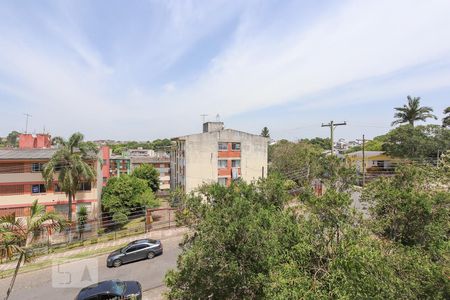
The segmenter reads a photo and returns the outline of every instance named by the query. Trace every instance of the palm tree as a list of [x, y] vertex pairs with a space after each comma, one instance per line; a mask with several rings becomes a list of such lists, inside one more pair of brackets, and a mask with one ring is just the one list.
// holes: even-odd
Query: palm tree
[[448, 107], [444, 110], [444, 114], [448, 115], [444, 117], [443, 122], [443, 127], [449, 127], [450, 125], [450, 107]]
[[59, 187], [68, 197], [68, 220], [70, 224], [72, 221], [72, 204], [81, 183], [86, 181], [90, 182], [96, 179], [96, 172], [93, 167], [87, 162], [96, 160], [95, 154], [97, 150], [94, 145], [92, 145], [83, 141], [84, 137], [81, 133], [74, 133], [67, 141], [60, 137], [55, 137], [52, 142], [57, 145], [58, 149], [51, 158], [48, 163], [46, 163], [42, 172], [47, 186], [50, 187], [53, 183], [56, 176]]
[[407, 96], [408, 104], [402, 107], [398, 107], [394, 108], [397, 112], [393, 116], [397, 119], [391, 123], [392, 126], [399, 124], [408, 123], [413, 127], [415, 121], [426, 121], [426, 119], [431, 118], [437, 119], [437, 117], [431, 113], [434, 111], [431, 107], [420, 107], [420, 97], [415, 97]]
[[5, 298], [7, 300], [13, 288], [21, 263], [30, 261], [32, 254], [29, 250], [31, 244], [44, 228], [55, 230], [62, 230], [66, 224], [64, 218], [54, 212], [45, 212], [45, 206], [38, 204], [38, 200], [34, 200], [30, 208], [30, 215], [25, 220], [22, 218], [16, 218], [14, 213], [0, 218], [0, 231], [2, 240], [6, 237], [10, 242], [14, 241], [13, 243], [9, 243], [4, 255], [10, 258], [17, 252], [19, 256], [17, 263], [12, 279]]

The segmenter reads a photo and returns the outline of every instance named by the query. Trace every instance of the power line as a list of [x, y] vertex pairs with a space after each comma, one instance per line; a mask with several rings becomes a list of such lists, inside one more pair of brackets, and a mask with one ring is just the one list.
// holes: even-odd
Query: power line
[[334, 130], [337, 126], [341, 126], [346, 125], [348, 124], [344, 121], [343, 123], [334, 123], [334, 121], [330, 121], [330, 123], [326, 124], [324, 124], [322, 123], [321, 127], [330, 127], [331, 141], [331, 154], [334, 155]]

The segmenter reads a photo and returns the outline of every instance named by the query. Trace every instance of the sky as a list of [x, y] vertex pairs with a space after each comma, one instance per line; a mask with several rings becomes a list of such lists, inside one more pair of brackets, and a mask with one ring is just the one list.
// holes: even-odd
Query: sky
[[74, 132], [82, 132], [87, 139], [148, 140], [173, 137], [200, 132], [202, 127], [202, 114], [207, 114], [206, 120], [213, 121], [219, 119], [225, 123], [225, 127], [257, 134], [267, 125], [273, 139], [295, 139], [329, 136], [329, 128], [320, 127], [322, 123], [347, 121], [347, 125], [338, 127], [335, 132], [336, 138], [357, 139], [364, 134], [369, 138], [388, 132], [395, 108], [404, 104], [408, 95], [421, 97], [421, 105], [432, 106], [439, 120], [426, 123], [439, 123], [445, 107], [450, 106], [450, 0], [307, 1], [237, 1], [104, 0], [50, 1], [0, 1], [0, 136], [5, 136], [12, 130], [25, 131], [25, 113], [31, 114], [27, 131], [34, 133], [46, 131], [55, 136], [68, 136]]

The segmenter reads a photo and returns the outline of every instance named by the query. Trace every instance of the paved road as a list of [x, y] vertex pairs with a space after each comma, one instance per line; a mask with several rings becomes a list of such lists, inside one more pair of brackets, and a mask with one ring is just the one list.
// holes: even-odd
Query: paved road
[[[140, 261], [123, 265], [118, 268], [106, 268], [106, 255], [96, 257], [60, 265], [60, 273], [55, 275], [55, 269], [50, 268], [18, 275], [13, 291], [10, 297], [11, 300], [18, 299], [44, 299], [48, 300], [55, 299], [73, 299], [81, 288], [54, 287], [62, 284], [64, 280], [61, 281], [61, 276], [68, 275], [64, 272], [73, 271], [72, 278], [80, 278], [85, 281], [96, 277], [98, 269], [98, 281], [111, 279], [132, 280], [136, 280], [140, 282], [144, 291], [155, 288], [161, 289], [164, 276], [167, 270], [175, 267], [177, 258], [181, 251], [178, 246], [179, 242], [182, 240], [182, 236], [177, 236], [163, 241], [164, 250], [164, 254], [153, 259]], [[0, 297], [3, 298], [10, 282], [10, 278], [0, 280]], [[99, 268], [95, 267], [94, 272], [84, 273], [86, 264], [91, 268], [97, 263]]]

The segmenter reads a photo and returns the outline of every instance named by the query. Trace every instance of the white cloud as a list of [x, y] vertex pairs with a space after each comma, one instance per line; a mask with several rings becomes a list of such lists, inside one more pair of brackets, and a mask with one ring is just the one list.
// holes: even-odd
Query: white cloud
[[[85, 37], [78, 20], [67, 11], [60, 18], [45, 17], [45, 30], [53, 36], [42, 39], [25, 28], [14, 29], [0, 28], [0, 78], [7, 78], [0, 87], [0, 92], [11, 94], [31, 104], [30, 109], [38, 115], [58, 134], [67, 134], [76, 130], [86, 131], [87, 137], [150, 138], [181, 134], [194, 129], [200, 122], [200, 114], [207, 112], [211, 114], [219, 113], [226, 118], [241, 113], [294, 101], [304, 109], [331, 106], [336, 103], [356, 104], [403, 91], [410, 87], [430, 90], [447, 86], [450, 81], [450, 73], [442, 68], [419, 75], [410, 75], [407, 70], [416, 66], [441, 60], [450, 61], [450, 1], [388, 1], [360, 1], [339, 2], [339, 6], [324, 11], [305, 24], [301, 18], [289, 20], [271, 18], [271, 8], [254, 1], [246, 5], [232, 5], [227, 1], [209, 3], [168, 1], [161, 2], [161, 17], [156, 21], [143, 22], [148, 26], [156, 27], [150, 31], [159, 33], [150, 37], [143, 36], [130, 55], [114, 57], [112, 65], [107, 65], [100, 50]], [[234, 17], [239, 23], [232, 40], [221, 49], [206, 68], [194, 70], [195, 76], [184, 80], [169, 79], [156, 88], [141, 84], [147, 74], [150, 82], [185, 59], [189, 60], [190, 51], [201, 51], [196, 45]], [[321, 99], [317, 96], [325, 92], [332, 93], [333, 89], [361, 81], [366, 84], [331, 98]], [[382, 87], [370, 84], [371, 80], [394, 74], [395, 78]], [[301, 17], [301, 7], [294, 3], [289, 10], [298, 10]], [[137, 69], [146, 70], [148, 74], [136, 73]], [[8, 125], [0, 121], [3, 129]]]

